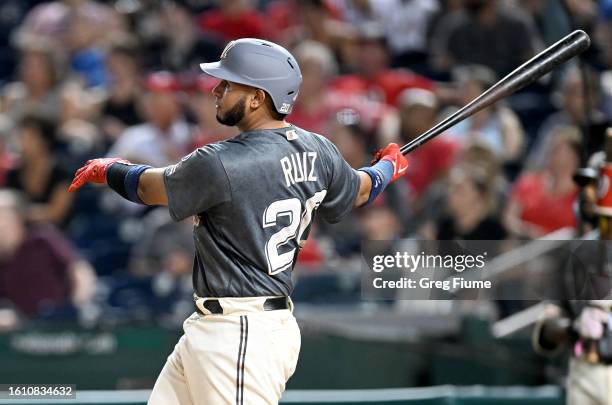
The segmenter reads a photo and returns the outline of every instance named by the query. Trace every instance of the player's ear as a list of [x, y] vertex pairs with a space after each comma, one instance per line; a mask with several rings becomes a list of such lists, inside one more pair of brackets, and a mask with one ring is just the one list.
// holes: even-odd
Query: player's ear
[[250, 104], [251, 108], [256, 109], [261, 107], [265, 104], [266, 95], [264, 91], [260, 89], [255, 89], [255, 92], [252, 99], [251, 100]]

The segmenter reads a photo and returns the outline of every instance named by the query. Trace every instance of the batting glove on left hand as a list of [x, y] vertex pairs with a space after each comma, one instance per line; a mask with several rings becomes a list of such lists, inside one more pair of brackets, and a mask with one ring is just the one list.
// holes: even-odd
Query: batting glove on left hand
[[407, 159], [400, 151], [399, 146], [395, 143], [391, 143], [384, 148], [379, 150], [374, 154], [374, 158], [372, 162], [372, 165], [382, 160], [386, 160], [390, 162], [393, 166], [393, 175], [390, 181], [391, 184], [400, 177], [406, 173], [409, 163]]
[[74, 178], [69, 188], [69, 192], [74, 192], [84, 185], [89, 182], [102, 184], [106, 183], [106, 172], [111, 165], [117, 163], [130, 164], [130, 162], [126, 160], [118, 158], [100, 158], [98, 159], [88, 160], [85, 165], [76, 171]]

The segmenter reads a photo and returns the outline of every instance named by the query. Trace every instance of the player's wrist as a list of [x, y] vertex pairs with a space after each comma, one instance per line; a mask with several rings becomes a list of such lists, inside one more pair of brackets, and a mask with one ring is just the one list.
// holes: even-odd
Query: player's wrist
[[393, 176], [393, 164], [386, 159], [382, 159], [372, 166], [360, 168], [359, 170], [364, 172], [370, 176], [371, 182], [371, 186], [369, 196], [366, 205], [368, 205], [378, 197], [390, 183]]
[[151, 166], [145, 165], [135, 165], [128, 162], [114, 162], [106, 168], [106, 179], [108, 186], [124, 198], [130, 201], [141, 204], [145, 204], [138, 194], [138, 188], [140, 177], [147, 169], [151, 168]]

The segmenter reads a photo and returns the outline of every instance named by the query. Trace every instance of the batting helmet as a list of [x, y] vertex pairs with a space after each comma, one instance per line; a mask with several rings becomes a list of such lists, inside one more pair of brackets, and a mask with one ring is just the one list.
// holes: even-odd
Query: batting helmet
[[285, 114], [290, 113], [297, 97], [302, 78], [300, 69], [294, 57], [284, 48], [272, 42], [253, 38], [244, 38], [229, 42], [222, 53], [218, 62], [200, 64], [201, 69], [206, 73], [217, 78], [258, 88], [265, 90], [270, 96], [278, 113]]

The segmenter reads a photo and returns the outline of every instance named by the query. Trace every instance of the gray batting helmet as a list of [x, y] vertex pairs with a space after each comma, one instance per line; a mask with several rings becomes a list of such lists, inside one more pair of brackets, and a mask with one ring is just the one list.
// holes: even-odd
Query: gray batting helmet
[[222, 53], [218, 62], [200, 64], [201, 69], [207, 74], [220, 79], [251, 86], [265, 90], [271, 97], [277, 112], [283, 114], [290, 113], [297, 97], [302, 79], [301, 71], [294, 57], [284, 48], [272, 42], [253, 38], [244, 38], [229, 42]]

